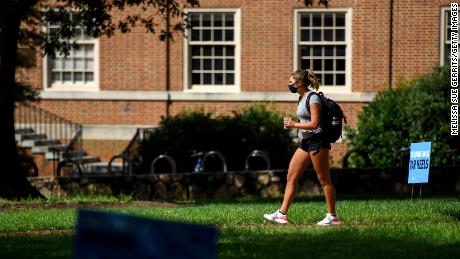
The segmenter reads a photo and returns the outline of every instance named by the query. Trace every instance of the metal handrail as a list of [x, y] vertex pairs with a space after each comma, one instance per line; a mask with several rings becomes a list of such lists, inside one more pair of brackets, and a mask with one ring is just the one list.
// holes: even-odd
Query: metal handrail
[[[133, 172], [134, 162], [134, 158], [138, 158], [141, 159], [139, 153], [139, 149], [138, 147], [141, 143], [147, 136], [157, 128], [137, 128], [135, 133], [133, 137], [128, 144], [123, 150], [123, 151], [115, 155], [110, 159], [108, 167], [108, 174], [111, 175], [112, 171], [112, 162], [116, 159], [121, 157], [123, 165], [122, 168], [122, 173], [131, 175]], [[124, 165], [127, 164], [127, 167]]]
[[[82, 125], [71, 121], [30, 103], [20, 102], [22, 103], [16, 103], [15, 108], [15, 130], [26, 129], [30, 129], [32, 130], [31, 134], [43, 135], [43, 140], [55, 140], [67, 147], [63, 150], [52, 149], [53, 155], [58, 163], [70, 158], [67, 156], [73, 151], [83, 154], [83, 144], [82, 133], [83, 129]], [[56, 176], [58, 173], [53, 162], [53, 170]]]
[[266, 162], [267, 168], [266, 170], [270, 170], [270, 168], [271, 166], [268, 152], [260, 150], [253, 150], [253, 151], [249, 153], [246, 159], [245, 164], [245, 171], [249, 171], [249, 162], [250, 158], [255, 157], [261, 157]]

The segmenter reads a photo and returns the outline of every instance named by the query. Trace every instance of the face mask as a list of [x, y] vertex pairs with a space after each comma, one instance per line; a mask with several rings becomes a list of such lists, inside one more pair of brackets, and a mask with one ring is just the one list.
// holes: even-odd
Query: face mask
[[294, 86], [296, 85], [294, 84], [288, 84], [288, 88], [290, 92], [295, 93], [297, 93], [298, 88]]

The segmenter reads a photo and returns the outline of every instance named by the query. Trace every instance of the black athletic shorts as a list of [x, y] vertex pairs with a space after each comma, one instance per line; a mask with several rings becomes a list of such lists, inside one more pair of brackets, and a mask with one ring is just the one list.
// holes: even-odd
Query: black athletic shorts
[[331, 149], [330, 141], [324, 140], [319, 136], [313, 136], [313, 137], [306, 139], [302, 139], [299, 144], [299, 148], [307, 152], [315, 151], [319, 151], [320, 147], [325, 147], [323, 148]]

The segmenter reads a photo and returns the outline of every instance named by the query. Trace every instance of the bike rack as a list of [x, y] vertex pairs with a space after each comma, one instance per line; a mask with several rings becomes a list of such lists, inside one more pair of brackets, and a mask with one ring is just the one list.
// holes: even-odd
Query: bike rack
[[57, 166], [57, 169], [56, 173], [59, 178], [61, 171], [61, 169], [66, 165], [75, 165], [77, 169], [79, 177], [83, 176], [82, 175], [82, 170], [79, 163], [73, 160], [69, 159], [65, 159], [61, 161], [60, 161]]
[[227, 167], [226, 160], [222, 153], [218, 151], [209, 151], [204, 155], [202, 163], [203, 163], [203, 170], [204, 172], [204, 167], [206, 159], [211, 156], [216, 156], [221, 160], [223, 167], [223, 172], [227, 172]]
[[268, 152], [260, 150], [252, 150], [254, 151], [250, 152], [246, 159], [245, 164], [245, 171], [249, 171], [249, 162], [250, 158], [255, 157], [261, 157], [266, 162], [267, 168], [266, 170], [270, 170], [271, 165]]
[[342, 162], [342, 168], [348, 168], [348, 161], [351, 155], [351, 154], [355, 153], [361, 156], [365, 161], [365, 165], [366, 167], [370, 165], [371, 163], [369, 157], [367, 153], [361, 150], [355, 149], [350, 149], [344, 156]]
[[400, 157], [399, 162], [397, 164], [398, 167], [403, 167], [404, 165], [403, 166], [403, 161], [405, 157], [404, 157], [403, 153], [410, 150], [410, 146], [408, 147], [403, 147], [396, 152], [395, 153], [393, 158], [395, 159], [393, 160], [397, 160], [399, 155], [402, 154]]
[[165, 159], [170, 163], [171, 167], [172, 173], [176, 173], [176, 165], [175, 161], [171, 156], [167, 155], [159, 155], [159, 156], [155, 158], [152, 162], [150, 166], [150, 174], [154, 174], [155, 172], [155, 164], [161, 159]]
[[115, 159], [121, 158], [122, 160], [122, 172], [124, 175], [125, 171], [125, 163], [127, 164], [128, 174], [131, 175], [132, 173], [132, 164], [129, 158], [123, 153], [119, 153], [111, 158], [108, 164], [107, 169], [107, 173], [109, 176], [112, 175], [112, 164]]

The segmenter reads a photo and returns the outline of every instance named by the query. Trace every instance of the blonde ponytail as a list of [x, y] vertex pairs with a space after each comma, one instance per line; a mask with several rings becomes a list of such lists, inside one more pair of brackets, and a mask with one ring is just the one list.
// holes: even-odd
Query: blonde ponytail
[[308, 77], [308, 78], [311, 83], [311, 86], [316, 92], [319, 88], [319, 82], [318, 82], [319, 80], [317, 76], [315, 74], [311, 69], [306, 69], [306, 70]]

